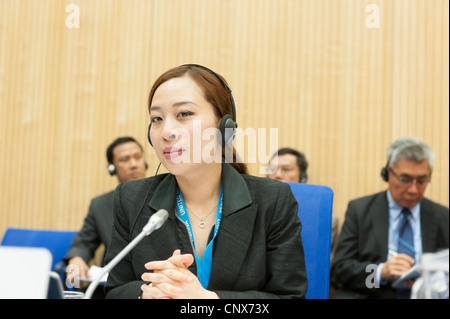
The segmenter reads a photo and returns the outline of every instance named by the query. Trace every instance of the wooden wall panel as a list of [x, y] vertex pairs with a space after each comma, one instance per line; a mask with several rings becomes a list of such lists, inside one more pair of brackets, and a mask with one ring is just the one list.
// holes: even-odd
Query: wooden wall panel
[[[449, 67], [448, 0], [94, 0], [0, 0], [0, 234], [9, 226], [60, 229], [78, 229], [81, 225], [91, 198], [116, 187], [116, 179], [107, 175], [105, 153], [106, 146], [119, 135], [133, 135], [144, 145], [150, 165], [147, 175], [153, 175], [159, 162], [146, 140], [148, 117], [146, 106], [148, 92], [155, 78], [172, 66], [187, 63], [205, 64], [225, 76], [233, 90], [240, 129], [278, 128], [278, 145], [297, 148], [305, 153], [309, 162], [309, 182], [331, 186], [335, 192], [334, 211], [342, 220], [349, 199], [386, 189], [378, 173], [386, 160], [386, 150], [391, 141], [402, 136], [410, 135], [424, 138], [436, 151], [437, 159], [427, 197], [449, 206]], [[66, 6], [74, 3], [80, 11], [80, 28], [68, 28]], [[379, 9], [379, 28], [369, 28], [366, 19], [373, 13], [371, 5]], [[263, 160], [250, 164], [252, 174], [259, 175]]]

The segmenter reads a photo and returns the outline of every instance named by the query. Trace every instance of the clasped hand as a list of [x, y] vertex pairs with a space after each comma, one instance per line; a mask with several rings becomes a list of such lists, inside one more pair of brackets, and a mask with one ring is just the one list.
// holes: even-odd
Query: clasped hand
[[149, 270], [153, 270], [153, 272], [146, 272], [141, 276], [142, 280], [150, 282], [150, 284], [145, 284], [141, 286], [141, 299], [199, 299], [218, 298], [217, 294], [203, 288], [197, 277], [187, 269], [194, 261], [192, 254], [181, 254], [180, 250], [175, 250], [169, 259], [160, 261], [153, 261], [145, 264], [145, 268]]

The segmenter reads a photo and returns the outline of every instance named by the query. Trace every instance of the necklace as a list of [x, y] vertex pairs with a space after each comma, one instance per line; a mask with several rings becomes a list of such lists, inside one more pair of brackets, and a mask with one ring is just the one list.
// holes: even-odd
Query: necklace
[[217, 206], [219, 204], [216, 204], [210, 212], [202, 219], [197, 216], [186, 204], [186, 207], [194, 216], [195, 217], [200, 220], [199, 224], [197, 225], [202, 229], [204, 229], [206, 225], [206, 222], [204, 220], [211, 215], [211, 214]]

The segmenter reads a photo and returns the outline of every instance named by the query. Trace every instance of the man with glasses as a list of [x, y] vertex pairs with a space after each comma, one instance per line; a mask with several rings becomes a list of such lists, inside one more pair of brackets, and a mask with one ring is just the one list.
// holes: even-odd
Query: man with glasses
[[267, 173], [267, 178], [275, 179], [286, 182], [301, 183], [307, 183], [307, 173], [308, 163], [304, 154], [294, 149], [290, 148], [281, 148], [270, 157]]
[[413, 279], [405, 281], [404, 287], [393, 288], [392, 283], [410, 269], [420, 258], [423, 253], [438, 251], [449, 247], [449, 209], [423, 197], [425, 190], [430, 181], [435, 155], [431, 148], [421, 139], [413, 138], [402, 138], [391, 144], [388, 149], [388, 161], [381, 173], [382, 178], [388, 183], [388, 190], [383, 192], [350, 201], [336, 249], [331, 271], [332, 280], [338, 286], [335, 298], [409, 298]]
[[[308, 177], [307, 173], [308, 163], [304, 154], [295, 149], [286, 147], [278, 149], [275, 153], [273, 153], [269, 161], [269, 165], [267, 169], [267, 177], [285, 182], [296, 183], [307, 183]], [[339, 231], [339, 219], [336, 214], [332, 214], [332, 225], [331, 248], [331, 261], [334, 254]]]

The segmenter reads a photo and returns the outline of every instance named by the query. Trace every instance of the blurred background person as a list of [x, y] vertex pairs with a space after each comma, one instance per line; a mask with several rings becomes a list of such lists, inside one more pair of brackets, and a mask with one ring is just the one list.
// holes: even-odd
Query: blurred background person
[[[413, 280], [407, 280], [404, 287], [397, 289], [392, 288], [393, 282], [408, 271], [414, 264], [419, 262], [422, 253], [435, 252], [449, 247], [449, 209], [424, 197], [425, 190], [430, 181], [435, 157], [433, 150], [421, 139], [406, 137], [397, 140], [390, 145], [387, 152], [387, 165], [382, 169], [381, 176], [388, 184], [388, 189], [379, 193], [353, 200], [349, 202], [344, 222], [338, 242], [331, 270], [332, 279], [338, 286], [335, 298], [395, 298], [402, 299], [409, 298]], [[373, 274], [375, 287], [367, 285], [367, 277], [372, 274], [366, 270], [368, 265], [378, 265]]]
[[294, 149], [290, 148], [281, 148], [270, 157], [269, 165], [268, 178], [275, 179], [286, 182], [302, 183], [306, 183], [308, 178], [307, 173], [308, 163], [304, 154]]
[[[273, 154], [269, 162], [268, 174], [267, 177], [272, 179], [276, 179], [284, 182], [301, 183], [306, 183], [308, 179], [307, 171], [308, 163], [304, 154], [292, 148], [281, 148]], [[331, 252], [331, 259], [333, 255], [337, 241], [339, 221], [337, 215], [333, 214], [332, 217], [332, 229]]]
[[[307, 172], [308, 166], [308, 162], [304, 154], [301, 152], [292, 148], [281, 148], [271, 156], [269, 163], [267, 175], [268, 178], [275, 179], [285, 182], [298, 183], [307, 183], [308, 177]], [[330, 259], [332, 262], [339, 232], [339, 219], [337, 215], [333, 213], [332, 216], [331, 250]]]
[[[94, 257], [96, 251], [102, 243], [106, 249], [111, 238], [113, 219], [113, 206], [114, 190], [107, 193], [93, 198], [90, 204], [88, 212], [82, 227], [75, 237], [67, 254], [63, 260], [69, 265], [75, 265], [73, 275], [78, 275], [82, 278], [90, 278], [88, 271], [90, 262]], [[119, 137], [108, 146], [106, 153], [109, 174], [117, 177], [119, 183], [121, 183], [144, 178], [148, 164], [145, 159], [142, 146], [132, 137]]]

